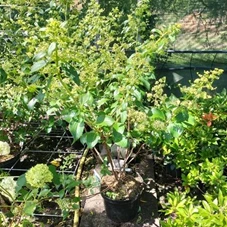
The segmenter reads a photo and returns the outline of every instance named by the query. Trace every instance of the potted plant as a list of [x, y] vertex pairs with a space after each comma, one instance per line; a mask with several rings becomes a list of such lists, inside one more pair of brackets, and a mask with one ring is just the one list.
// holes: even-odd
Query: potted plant
[[[101, 144], [106, 154], [108, 162], [111, 168], [111, 185], [115, 184], [121, 192], [120, 186], [124, 187], [124, 180], [128, 179], [129, 186], [122, 197], [115, 197], [119, 200], [129, 200], [129, 195], [134, 195], [137, 200], [137, 206], [139, 197], [137, 192], [141, 190], [141, 183], [132, 177], [127, 175], [125, 168], [138, 154], [144, 146], [151, 147], [156, 146], [159, 142], [152, 123], [158, 114], [155, 110], [151, 111], [146, 104], [150, 102], [153, 106], [158, 92], [152, 89], [155, 80], [154, 69], [155, 58], [162, 54], [179, 29], [178, 25], [170, 25], [169, 27], [153, 28], [147, 36], [147, 22], [142, 19], [146, 10], [146, 15], [151, 14], [148, 1], [140, 1], [132, 13], [125, 18], [119, 10], [115, 9], [105, 16], [96, 1], [91, 1], [85, 11], [78, 12], [72, 7], [71, 11], [66, 13], [65, 17], [53, 17], [43, 22], [39, 31], [36, 27], [33, 31], [30, 26], [26, 27], [26, 23], [22, 23], [21, 29], [32, 35], [25, 39], [26, 56], [30, 61], [25, 62], [25, 68], [32, 67], [30, 72], [24, 76], [35, 78], [34, 84], [40, 88], [38, 94], [34, 93], [36, 102], [32, 102], [32, 109], [41, 107], [48, 102], [47, 119], [50, 115], [55, 115], [55, 119], [62, 120], [68, 123], [68, 128], [74, 138], [74, 142], [78, 140], [94, 152], [97, 156], [101, 157], [98, 145]], [[104, 196], [108, 196], [112, 200], [115, 192], [110, 189], [104, 177], [102, 187], [105, 191]], [[117, 156], [113, 156], [113, 147], [117, 147]], [[135, 216], [138, 206], [133, 208], [134, 212], [130, 219]], [[123, 163], [117, 170], [114, 163]], [[126, 218], [118, 221], [126, 221], [130, 218]], [[136, 191], [131, 193], [133, 187]], [[146, 35], [142, 34], [146, 31]]]
[[7, 142], [3, 141], [0, 141], [0, 167], [8, 167], [8, 166], [13, 164], [16, 160], [19, 157], [17, 157], [19, 153], [20, 152], [11, 152], [10, 146]]

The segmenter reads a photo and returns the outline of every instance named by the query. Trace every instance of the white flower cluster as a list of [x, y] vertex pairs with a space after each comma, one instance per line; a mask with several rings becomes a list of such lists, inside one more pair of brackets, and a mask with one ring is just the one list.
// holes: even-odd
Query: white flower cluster
[[10, 145], [6, 142], [0, 141], [0, 155], [6, 155], [10, 154]]
[[5, 177], [0, 183], [0, 187], [1, 187], [5, 190], [1, 190], [1, 194], [8, 198], [11, 203], [16, 197], [16, 188], [17, 184], [15, 180], [14, 181], [13, 177]]

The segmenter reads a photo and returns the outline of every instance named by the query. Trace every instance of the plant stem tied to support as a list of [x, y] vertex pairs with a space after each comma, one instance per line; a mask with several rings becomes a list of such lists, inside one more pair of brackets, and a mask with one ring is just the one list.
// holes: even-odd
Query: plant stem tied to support
[[[86, 148], [84, 151], [84, 152], [81, 158], [80, 162], [75, 178], [76, 181], [79, 181], [81, 177], [82, 171], [86, 158], [87, 154], [88, 154], [89, 148]], [[79, 208], [75, 210], [74, 214], [73, 227], [78, 227], [79, 225], [80, 208]], [[80, 195], [80, 189], [79, 185], [75, 187], [75, 196], [77, 199]], [[79, 203], [78, 201], [78, 205], [80, 205]]]

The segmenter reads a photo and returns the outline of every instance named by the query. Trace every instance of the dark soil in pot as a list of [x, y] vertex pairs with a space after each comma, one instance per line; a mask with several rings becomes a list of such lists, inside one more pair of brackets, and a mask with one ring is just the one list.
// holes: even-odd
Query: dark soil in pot
[[122, 222], [127, 222], [133, 219], [137, 216], [139, 210], [139, 206], [140, 198], [143, 186], [141, 179], [134, 177], [130, 175], [124, 175], [117, 181], [114, 176], [110, 175], [112, 176], [107, 176], [103, 177], [102, 182], [101, 189], [102, 193], [101, 193], [103, 198], [106, 212], [108, 218], [115, 222], [121, 223]]

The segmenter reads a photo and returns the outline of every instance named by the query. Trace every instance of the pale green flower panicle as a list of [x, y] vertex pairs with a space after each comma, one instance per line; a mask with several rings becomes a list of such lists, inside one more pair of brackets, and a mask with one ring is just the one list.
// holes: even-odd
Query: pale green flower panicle
[[0, 141], [0, 155], [6, 155], [10, 154], [10, 145], [6, 142]]
[[53, 176], [53, 175], [46, 164], [37, 164], [37, 165], [28, 170], [26, 174], [25, 175], [26, 180], [29, 185], [35, 188], [42, 188], [44, 187], [46, 183], [48, 183], [52, 182]]

